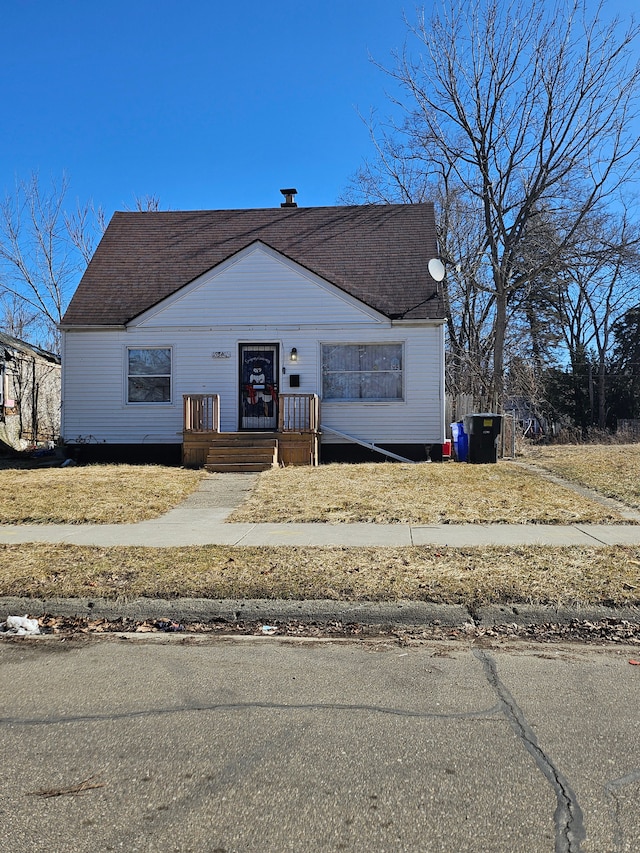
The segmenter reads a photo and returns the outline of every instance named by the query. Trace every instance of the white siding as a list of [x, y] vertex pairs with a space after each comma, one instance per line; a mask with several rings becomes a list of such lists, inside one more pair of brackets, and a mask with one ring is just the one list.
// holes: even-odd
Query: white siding
[[[221, 430], [238, 430], [238, 403], [239, 343], [279, 343], [281, 392], [321, 394], [321, 343], [361, 343], [398, 342], [404, 345], [404, 400], [380, 403], [321, 402], [321, 423], [365, 441], [381, 443], [430, 443], [444, 441], [443, 408], [443, 326], [398, 324], [392, 327], [391, 322], [273, 252], [255, 248], [220, 272], [207, 275], [124, 330], [69, 331], [64, 334], [63, 365], [63, 438], [70, 443], [78, 440], [114, 443], [181, 443], [183, 393], [218, 393], [221, 398]], [[126, 399], [127, 347], [172, 347], [172, 401], [168, 404], [127, 404]], [[288, 375], [300, 374], [300, 388], [289, 389]], [[287, 359], [292, 346], [297, 348], [298, 360], [294, 365]], [[228, 358], [213, 358], [214, 353], [230, 354]], [[326, 432], [322, 441], [337, 440]]]
[[383, 317], [309, 271], [262, 244], [255, 244], [198, 279], [139, 318], [136, 324], [151, 327], [164, 326], [169, 319], [170, 325], [199, 326], [210, 323], [218, 327], [232, 325], [270, 326], [288, 323], [298, 324], [301, 318], [312, 318], [316, 324], [335, 323], [338, 318], [342, 325], [374, 321], [385, 322]]
[[[404, 400], [395, 402], [323, 402], [321, 409], [322, 422], [327, 426], [360, 439], [376, 443], [440, 443], [444, 440], [442, 419], [443, 395], [442, 346], [442, 327], [392, 327], [383, 331], [378, 330], [374, 339], [362, 333], [349, 339], [342, 331], [321, 334], [321, 342], [363, 343], [382, 342], [404, 342]], [[330, 442], [339, 441], [339, 438], [326, 434], [322, 441]], [[318, 372], [318, 388], [322, 381]]]

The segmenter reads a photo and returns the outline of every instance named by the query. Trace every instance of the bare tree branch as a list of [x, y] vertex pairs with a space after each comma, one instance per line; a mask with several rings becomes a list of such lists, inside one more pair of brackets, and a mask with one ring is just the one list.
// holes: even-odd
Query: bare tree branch
[[[448, 273], [449, 337], [455, 351], [461, 346], [472, 356], [474, 335], [491, 345], [490, 396], [495, 404], [502, 403], [508, 333], [513, 311], [532, 281], [562, 274], [575, 259], [585, 229], [605, 208], [614, 208], [626, 194], [640, 163], [640, 142], [634, 123], [639, 114], [640, 66], [634, 55], [640, 29], [634, 22], [623, 28], [619, 19], [606, 20], [602, 1], [592, 13], [583, 0], [438, 0], [429, 19], [423, 14], [408, 29], [409, 44], [395, 54], [392, 67], [383, 69], [401, 92], [391, 100], [400, 118], [371, 128], [376, 145], [374, 158], [354, 177], [350, 195], [380, 201], [393, 194], [396, 201], [420, 201], [428, 190], [438, 204], [441, 251], [456, 273]], [[532, 223], [543, 214], [554, 222], [554, 242], [522, 264], [525, 243], [530, 239]], [[454, 232], [462, 228], [463, 240]]]

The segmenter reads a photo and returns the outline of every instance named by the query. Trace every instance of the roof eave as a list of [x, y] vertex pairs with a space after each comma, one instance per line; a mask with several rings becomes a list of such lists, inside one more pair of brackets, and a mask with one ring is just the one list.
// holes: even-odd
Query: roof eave
[[58, 329], [63, 332], [74, 331], [92, 331], [115, 330], [123, 331], [127, 328], [126, 324], [98, 324], [76, 323], [58, 323]]
[[391, 326], [437, 326], [442, 325], [446, 322], [444, 318], [422, 318], [406, 319], [399, 318], [391, 320]]

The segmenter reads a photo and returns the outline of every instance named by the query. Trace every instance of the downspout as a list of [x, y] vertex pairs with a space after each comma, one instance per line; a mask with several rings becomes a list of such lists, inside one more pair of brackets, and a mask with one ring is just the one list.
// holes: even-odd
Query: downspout
[[445, 338], [445, 324], [443, 323], [439, 326], [440, 332], [439, 350], [440, 368], [440, 379], [439, 377], [440, 387], [439, 416], [440, 421], [441, 443], [444, 443], [447, 433], [447, 427], [445, 415], [446, 413], [446, 369]]
[[0, 368], [0, 422], [3, 423], [6, 421], [5, 412], [5, 401], [7, 397], [6, 390], [7, 381], [6, 368], [6, 363], [3, 358]]
[[32, 384], [31, 419], [32, 441], [36, 446], [38, 435], [38, 388], [36, 380], [36, 359], [32, 355]]
[[25, 387], [26, 383], [24, 369], [24, 358], [14, 350], [14, 355], [16, 367], [16, 372], [14, 375], [14, 381], [15, 389], [18, 393], [15, 398], [17, 403], [18, 413], [18, 438], [23, 441], [24, 429], [24, 410], [26, 389]]
[[65, 364], [66, 332], [62, 329], [61, 338], [61, 345], [60, 354], [61, 358], [60, 373], [60, 396], [59, 411], [60, 417], [59, 430], [59, 434], [58, 438], [61, 444], [64, 443], [65, 428], [64, 419], [64, 406], [65, 370]]

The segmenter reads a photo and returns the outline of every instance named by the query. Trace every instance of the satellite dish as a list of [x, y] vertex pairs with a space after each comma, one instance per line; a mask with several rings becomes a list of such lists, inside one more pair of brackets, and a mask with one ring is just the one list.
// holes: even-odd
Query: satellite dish
[[432, 258], [428, 263], [428, 270], [432, 278], [437, 282], [443, 281], [445, 274], [445, 268], [443, 264], [439, 258]]

